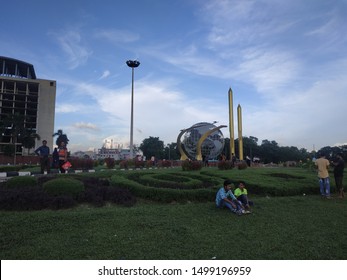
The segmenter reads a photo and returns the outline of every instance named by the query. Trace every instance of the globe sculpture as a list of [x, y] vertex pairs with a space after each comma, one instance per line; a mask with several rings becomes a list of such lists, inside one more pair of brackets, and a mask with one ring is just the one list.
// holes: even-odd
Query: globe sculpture
[[182, 130], [178, 138], [178, 144], [181, 148], [181, 159], [184, 159], [185, 157], [182, 152], [191, 160], [212, 159], [216, 159], [220, 155], [223, 150], [224, 146], [224, 137], [220, 129], [222, 127], [227, 127], [225, 126], [219, 126], [217, 127], [213, 124], [205, 122], [201, 122], [194, 125], [187, 129]]

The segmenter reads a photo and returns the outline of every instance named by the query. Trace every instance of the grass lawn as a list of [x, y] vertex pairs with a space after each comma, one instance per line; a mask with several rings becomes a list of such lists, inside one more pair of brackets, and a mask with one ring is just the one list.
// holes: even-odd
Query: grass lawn
[[322, 200], [318, 195], [308, 195], [304, 196], [280, 197], [257, 197], [253, 199], [255, 203], [252, 214], [239, 217], [226, 210], [216, 209], [214, 202], [175, 204], [155, 203], [141, 200], [132, 208], [110, 205], [100, 208], [94, 208], [84, 205], [68, 210], [53, 211], [49, 210], [25, 212], [0, 211], [0, 259], [84, 259], [98, 259], [151, 260], [156, 259], [169, 260], [174, 259], [178, 260], [241, 259], [258, 260], [279, 259], [292, 259], [296, 260], [309, 259], [347, 259], [347, 201], [338, 199]]

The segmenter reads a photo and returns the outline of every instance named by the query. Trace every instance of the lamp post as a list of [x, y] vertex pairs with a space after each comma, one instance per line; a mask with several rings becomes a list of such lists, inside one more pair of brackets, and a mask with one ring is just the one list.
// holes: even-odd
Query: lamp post
[[134, 91], [134, 68], [137, 68], [140, 64], [140, 62], [136, 60], [127, 60], [126, 63], [128, 67], [132, 68], [132, 82], [131, 101], [131, 115], [130, 134], [130, 157], [132, 160], [134, 156], [133, 155], [133, 109]]

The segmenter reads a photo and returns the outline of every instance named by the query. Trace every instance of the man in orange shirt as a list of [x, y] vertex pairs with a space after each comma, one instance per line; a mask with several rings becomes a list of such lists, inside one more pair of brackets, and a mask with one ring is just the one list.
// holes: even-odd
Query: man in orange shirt
[[321, 197], [324, 198], [330, 199], [330, 184], [328, 168], [329, 168], [329, 161], [326, 159], [324, 154], [321, 154], [319, 159], [318, 159], [314, 162], [318, 169], [318, 174], [320, 190]]

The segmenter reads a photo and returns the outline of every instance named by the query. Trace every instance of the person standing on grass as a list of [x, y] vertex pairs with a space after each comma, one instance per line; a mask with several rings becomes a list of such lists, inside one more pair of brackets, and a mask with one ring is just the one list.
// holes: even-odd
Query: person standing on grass
[[230, 180], [225, 180], [223, 186], [219, 190], [216, 195], [216, 204], [217, 208], [222, 208], [226, 207], [232, 212], [238, 215], [246, 214], [250, 213], [249, 211], [245, 211], [240, 201], [238, 201], [232, 192], [232, 187], [234, 186]]
[[56, 148], [58, 147], [54, 148], [54, 150], [52, 154], [52, 168], [58, 168], [59, 166], [59, 157], [58, 148]]
[[345, 163], [343, 159], [342, 153], [338, 153], [336, 159], [337, 157], [337, 161], [332, 161], [332, 163], [334, 166], [334, 174], [335, 182], [337, 189], [339, 193], [339, 198], [344, 198], [343, 178], [343, 174], [345, 165]]
[[253, 202], [248, 199], [248, 191], [247, 191], [245, 182], [241, 181], [240, 180], [238, 188], [235, 189], [234, 194], [236, 198], [240, 201], [245, 208], [245, 209], [249, 209], [253, 204]]
[[47, 145], [47, 141], [45, 140], [42, 141], [42, 146], [41, 146], [34, 151], [36, 155], [40, 156], [40, 160], [41, 174], [44, 174], [44, 170], [46, 169], [48, 174], [49, 172], [50, 174], [50, 163], [49, 159], [50, 151], [49, 147]]
[[317, 165], [318, 170], [318, 174], [320, 190], [321, 197], [324, 198], [330, 199], [330, 182], [328, 169], [329, 167], [329, 161], [326, 159], [324, 154], [321, 154], [319, 158], [315, 162], [316, 167]]

